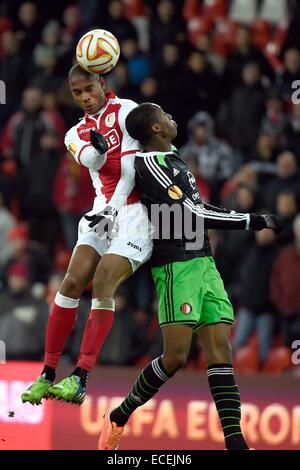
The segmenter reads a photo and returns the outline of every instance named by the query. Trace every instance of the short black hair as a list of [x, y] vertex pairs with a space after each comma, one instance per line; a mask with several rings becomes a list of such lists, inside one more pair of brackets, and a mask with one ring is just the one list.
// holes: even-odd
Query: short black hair
[[69, 82], [73, 77], [77, 76], [81, 76], [89, 79], [90, 80], [99, 80], [99, 75], [95, 73], [91, 73], [83, 69], [79, 64], [80, 63], [77, 63], [71, 67], [68, 74]]
[[157, 116], [158, 106], [152, 103], [145, 102], [131, 110], [127, 116], [125, 123], [128, 134], [134, 139], [138, 141], [143, 145], [146, 145], [150, 142], [152, 135], [151, 127], [157, 122]]

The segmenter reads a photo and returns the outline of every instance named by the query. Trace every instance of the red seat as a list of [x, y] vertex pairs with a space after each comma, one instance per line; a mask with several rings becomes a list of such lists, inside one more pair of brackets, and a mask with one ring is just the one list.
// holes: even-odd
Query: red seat
[[267, 373], [278, 374], [278, 375], [290, 368], [291, 368], [291, 353], [290, 349], [283, 346], [272, 348], [268, 355], [266, 362], [264, 366], [263, 371]]
[[216, 30], [214, 34], [213, 43], [212, 49], [214, 53], [222, 56], [226, 56], [234, 44], [238, 27], [238, 23], [235, 22], [230, 19], [226, 19], [216, 22]]
[[200, 1], [198, 0], [185, 0], [184, 3], [182, 12], [183, 18], [187, 21], [193, 18], [201, 16], [200, 15], [201, 10]]
[[144, 4], [143, 0], [126, 0], [124, 3], [124, 15], [129, 19], [131, 19], [137, 17], [143, 16], [145, 15], [145, 11]]
[[56, 254], [54, 262], [55, 268], [55, 270], [63, 272], [66, 272], [72, 255], [71, 251], [67, 249], [59, 249]]
[[211, 21], [205, 20], [204, 18], [200, 17], [195, 17], [191, 19], [187, 22], [187, 24], [188, 38], [191, 43], [194, 44], [196, 43], [199, 36], [207, 34], [211, 31], [212, 27], [212, 25]]
[[251, 26], [251, 31], [252, 41], [254, 45], [260, 48], [264, 48], [267, 45], [271, 38], [271, 31], [270, 24], [266, 21], [259, 19], [257, 19]]
[[202, 11], [201, 13], [203, 17], [209, 19], [213, 21], [217, 19], [224, 18], [227, 16], [228, 6], [228, 1], [226, 0], [204, 0], [203, 3]]
[[279, 56], [280, 52], [280, 48], [281, 49], [279, 44], [274, 42], [269, 42], [263, 52], [269, 61], [271, 65], [274, 69], [275, 71], [279, 72], [283, 70], [283, 64]]
[[279, 45], [280, 49], [281, 47], [285, 41], [287, 36], [289, 25], [287, 21], [283, 20], [280, 22], [279, 22], [273, 34], [272, 41]]
[[234, 360], [234, 368], [236, 372], [243, 373], [247, 373], [249, 374], [257, 372], [259, 367], [259, 361], [257, 351], [258, 350], [251, 345], [252, 344], [248, 344], [248, 345], [240, 349], [236, 354]]

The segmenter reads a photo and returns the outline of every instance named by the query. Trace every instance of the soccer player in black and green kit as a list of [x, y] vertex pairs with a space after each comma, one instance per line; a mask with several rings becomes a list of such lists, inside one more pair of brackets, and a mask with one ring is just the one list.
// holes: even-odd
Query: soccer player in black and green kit
[[[233, 320], [233, 310], [213, 258], [206, 229], [248, 229], [261, 230], [267, 227], [279, 233], [282, 221], [274, 215], [241, 214], [221, 209], [202, 203], [196, 185], [194, 176], [171, 143], [177, 133], [176, 122], [157, 105], [150, 103], [144, 103], [130, 112], [126, 120], [126, 125], [129, 135], [141, 143], [145, 151], [137, 154], [135, 159], [136, 181], [140, 191], [141, 201], [147, 209], [149, 217], [156, 230], [153, 253], [151, 260], [153, 277], [158, 295], [158, 314], [164, 342], [164, 351], [162, 356], [155, 359], [144, 368], [127, 396], [120, 406], [112, 410], [107, 410], [98, 448], [102, 450], [112, 450], [117, 448], [125, 425], [134, 410], [145, 403], [157, 393], [162, 385], [174, 375], [176, 371], [185, 365], [190, 348], [193, 333], [197, 332], [207, 364], [207, 374], [209, 386], [222, 424], [226, 450], [249, 450], [240, 426], [241, 405], [238, 387], [235, 382], [230, 343], [230, 331]], [[187, 245], [192, 241], [183, 234], [178, 238], [178, 225], [175, 233], [176, 219], [152, 218], [156, 208], [164, 204], [172, 209], [175, 204], [181, 208], [182, 212], [191, 216], [192, 225], [199, 227], [196, 222], [201, 222], [203, 244], [199, 246]], [[164, 237], [165, 224], [171, 224], [168, 239]]]

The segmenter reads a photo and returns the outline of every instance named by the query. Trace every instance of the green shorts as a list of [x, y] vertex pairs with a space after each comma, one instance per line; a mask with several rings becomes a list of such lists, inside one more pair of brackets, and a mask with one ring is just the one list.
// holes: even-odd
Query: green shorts
[[194, 331], [208, 324], [223, 323], [233, 324], [234, 320], [233, 313], [233, 309], [225, 290], [223, 282], [212, 257], [200, 257], [189, 260], [174, 262], [161, 266], [152, 268], [152, 274], [156, 287], [158, 298], [158, 311], [159, 323], [161, 327], [170, 324], [187, 324], [192, 326]]

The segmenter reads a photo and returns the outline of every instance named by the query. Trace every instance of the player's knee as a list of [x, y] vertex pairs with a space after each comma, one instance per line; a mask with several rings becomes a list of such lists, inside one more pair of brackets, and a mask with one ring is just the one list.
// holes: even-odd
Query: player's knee
[[178, 370], [182, 368], [186, 365], [187, 361], [188, 354], [186, 351], [182, 350], [177, 350], [179, 351], [174, 351], [169, 353], [167, 352], [163, 354], [163, 363], [166, 370], [170, 375], [175, 373]]
[[107, 289], [111, 290], [114, 289], [114, 286], [116, 282], [115, 278], [115, 274], [112, 269], [108, 266], [103, 266], [102, 268], [97, 271], [93, 279], [93, 282], [94, 290], [96, 290], [99, 296], [107, 294]]
[[232, 361], [232, 353], [231, 346], [230, 344], [226, 342], [226, 343], [218, 345], [208, 351], [205, 352], [206, 359], [208, 364], [229, 363], [233, 362]]
[[85, 287], [85, 281], [81, 276], [74, 273], [68, 272], [67, 272], [65, 277], [62, 283], [61, 289], [60, 290], [62, 294], [73, 298], [80, 297]]

